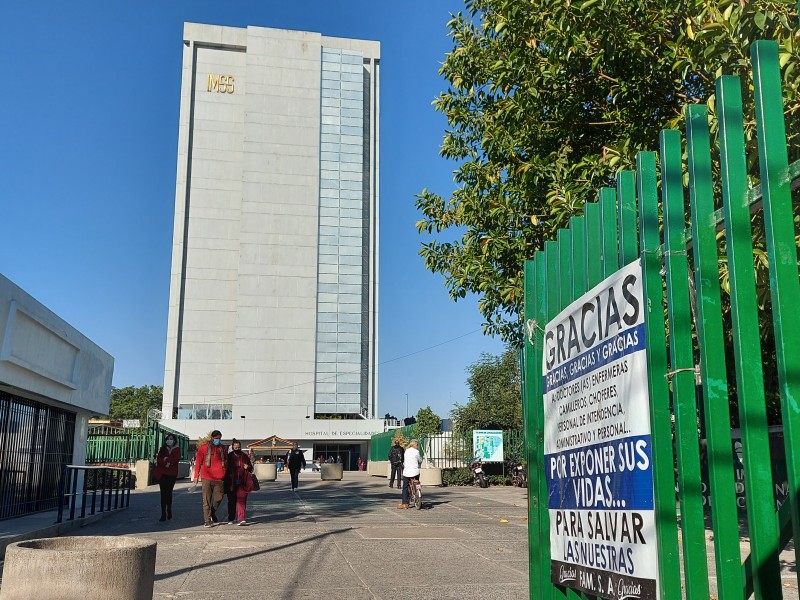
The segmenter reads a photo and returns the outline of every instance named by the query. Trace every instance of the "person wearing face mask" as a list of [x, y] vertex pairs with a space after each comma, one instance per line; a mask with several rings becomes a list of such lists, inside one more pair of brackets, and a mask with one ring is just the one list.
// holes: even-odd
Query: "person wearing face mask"
[[198, 479], [202, 480], [202, 497], [204, 521], [205, 527], [213, 527], [218, 521], [216, 512], [222, 500], [227, 462], [224, 449], [221, 444], [221, 432], [215, 429], [211, 434], [211, 439], [199, 447], [196, 455], [194, 473], [192, 482], [196, 484]]
[[156, 459], [156, 467], [160, 473], [159, 483], [160, 491], [161, 516], [159, 520], [161, 522], [172, 518], [172, 506], [173, 490], [178, 474], [178, 464], [181, 458], [181, 452], [174, 435], [168, 433], [164, 439], [163, 444], [158, 453]]
[[250, 490], [250, 473], [254, 470], [248, 454], [241, 451], [241, 442], [234, 438], [231, 443], [231, 451], [227, 457], [227, 464], [225, 484], [227, 495], [228, 525], [236, 524], [242, 526], [247, 524], [245, 518], [247, 496]]

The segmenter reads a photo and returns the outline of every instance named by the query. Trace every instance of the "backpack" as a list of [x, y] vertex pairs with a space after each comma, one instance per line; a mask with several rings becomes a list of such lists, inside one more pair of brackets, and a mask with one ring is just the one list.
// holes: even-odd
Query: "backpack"
[[389, 459], [392, 465], [396, 465], [402, 463], [404, 454], [402, 448], [394, 446], [391, 450], [389, 455]]

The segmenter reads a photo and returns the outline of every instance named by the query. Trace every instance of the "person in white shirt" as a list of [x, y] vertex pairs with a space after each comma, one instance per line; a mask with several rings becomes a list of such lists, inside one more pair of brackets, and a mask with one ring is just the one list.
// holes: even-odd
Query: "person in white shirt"
[[404, 454], [403, 478], [402, 499], [402, 503], [398, 505], [398, 509], [407, 509], [409, 501], [409, 488], [411, 479], [419, 479], [420, 470], [420, 466], [422, 462], [421, 456], [418, 450], [418, 440], [412, 439]]

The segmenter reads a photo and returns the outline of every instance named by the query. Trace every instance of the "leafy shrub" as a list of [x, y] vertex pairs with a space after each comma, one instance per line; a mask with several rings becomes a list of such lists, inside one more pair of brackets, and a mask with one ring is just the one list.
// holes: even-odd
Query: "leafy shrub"
[[487, 480], [488, 478], [489, 485], [504, 486], [510, 484], [510, 479], [502, 474], [500, 475], [488, 475]]
[[472, 485], [473, 477], [471, 471], [468, 467], [461, 467], [459, 468], [442, 470], [442, 481], [444, 486], [467, 485]]

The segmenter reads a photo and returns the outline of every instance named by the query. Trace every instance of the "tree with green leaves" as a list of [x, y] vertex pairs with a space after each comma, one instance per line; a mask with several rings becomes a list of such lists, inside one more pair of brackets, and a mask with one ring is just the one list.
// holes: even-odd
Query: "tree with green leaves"
[[146, 424], [148, 409], [161, 409], [163, 401], [163, 386], [146, 385], [140, 387], [130, 386], [122, 388], [112, 387], [109, 415], [112, 420], [133, 419], [139, 419], [142, 425]]
[[518, 351], [509, 347], [499, 356], [483, 353], [478, 360], [467, 368], [469, 375], [467, 381], [470, 391], [470, 400], [463, 406], [457, 404], [451, 412], [454, 424], [454, 430], [458, 433], [465, 434], [474, 429], [488, 429], [511, 430], [521, 429], [522, 423], [521, 384]]
[[432, 410], [429, 405], [419, 410], [416, 416], [416, 435], [422, 438], [440, 432], [441, 426], [441, 419]]
[[[436, 110], [446, 116], [449, 125], [439, 154], [458, 163], [453, 177], [457, 187], [448, 199], [425, 188], [415, 203], [422, 215], [417, 229], [428, 236], [420, 252], [429, 271], [442, 274], [451, 299], [477, 294], [486, 332], [517, 344], [521, 340], [520, 315], [523, 296], [522, 264], [574, 216], [582, 214], [584, 202], [594, 200], [598, 188], [609, 184], [618, 168], [633, 168], [637, 151], [656, 148], [660, 129], [682, 127], [684, 106], [690, 103], [707, 102], [714, 113], [714, 79], [721, 73], [740, 75], [747, 86], [749, 81], [749, 44], [756, 39], [777, 39], [780, 46], [787, 114], [799, 111], [800, 42], [795, 1], [735, 0], [626, 1], [590, 0], [569, 3], [556, 0], [465, 0], [466, 12], [455, 15], [447, 25], [453, 45], [440, 70], [450, 87], [433, 102]], [[755, 123], [749, 117], [745, 128], [749, 148], [755, 145]], [[787, 123], [791, 149], [800, 129], [796, 118]], [[751, 176], [756, 177], [756, 165], [751, 163]], [[745, 108], [752, 117], [752, 102]]]

